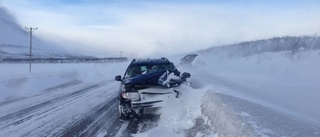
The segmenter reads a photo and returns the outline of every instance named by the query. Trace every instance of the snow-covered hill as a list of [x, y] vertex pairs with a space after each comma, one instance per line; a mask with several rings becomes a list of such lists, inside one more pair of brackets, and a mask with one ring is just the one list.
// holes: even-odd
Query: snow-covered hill
[[306, 36], [296, 37], [286, 36], [284, 37], [277, 37], [269, 39], [259, 40], [253, 41], [243, 42], [236, 44], [226, 45], [218, 47], [214, 47], [204, 50], [198, 52], [198, 53], [205, 54], [210, 54], [215, 56], [219, 58], [229, 58], [246, 57], [267, 52], [271, 52], [290, 51], [291, 55], [293, 55], [299, 51], [308, 50], [320, 49], [320, 37], [314, 36]]
[[[9, 11], [2, 7], [0, 7], [0, 58], [27, 58], [29, 55], [29, 50], [30, 42], [29, 44], [30, 37], [29, 32], [24, 28], [23, 28]], [[36, 35], [34, 33], [33, 38], [33, 57], [65, 57], [70, 55], [70, 53], [68, 53], [56, 44], [53, 43], [42, 39]]]

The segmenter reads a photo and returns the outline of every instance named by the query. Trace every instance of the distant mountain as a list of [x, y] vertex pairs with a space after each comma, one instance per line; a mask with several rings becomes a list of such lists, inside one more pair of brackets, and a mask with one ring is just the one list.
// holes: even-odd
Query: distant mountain
[[[28, 31], [18, 24], [17, 20], [4, 8], [0, 7], [0, 58], [28, 58], [29, 56], [29, 45], [30, 47], [29, 40], [30, 40]], [[55, 58], [66, 57], [75, 56], [68, 53], [56, 45], [52, 43], [46, 41], [34, 35], [33, 38], [33, 48], [32, 52], [34, 58], [39, 57], [44, 58], [48, 57]]]
[[224, 58], [245, 57], [251, 56], [257, 54], [268, 52], [272, 52], [289, 51], [293, 54], [294, 54], [299, 51], [303, 50], [307, 50], [320, 49], [320, 37], [314, 36], [309, 36], [293, 37], [288, 36], [284, 37], [275, 37], [275, 38], [252, 41], [243, 42], [235, 44], [221, 46], [217, 47], [213, 47], [205, 50], [198, 51], [198, 53], [218, 56]]

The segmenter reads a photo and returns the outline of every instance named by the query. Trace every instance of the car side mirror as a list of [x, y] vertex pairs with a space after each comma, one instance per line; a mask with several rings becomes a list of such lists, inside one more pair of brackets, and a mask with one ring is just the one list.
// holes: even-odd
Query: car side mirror
[[187, 72], [183, 72], [185, 73], [182, 73], [181, 77], [183, 81], [186, 81], [186, 79], [191, 77], [191, 74]]
[[122, 81], [121, 75], [117, 75], [116, 77], [115, 75], [115, 80], [118, 81]]

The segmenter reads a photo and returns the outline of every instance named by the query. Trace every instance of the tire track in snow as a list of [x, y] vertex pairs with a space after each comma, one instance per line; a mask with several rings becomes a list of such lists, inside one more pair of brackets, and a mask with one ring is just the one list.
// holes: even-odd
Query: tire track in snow
[[144, 132], [156, 126], [157, 126], [157, 121], [159, 120], [159, 116], [147, 116], [132, 120], [128, 121], [120, 121], [118, 116], [117, 103], [117, 98], [113, 98], [112, 100], [105, 103], [97, 110], [91, 113], [85, 117], [78, 121], [73, 124], [61, 133], [53, 135], [58, 136], [66, 137], [73, 136], [84, 137], [89, 136], [91, 137], [100, 135], [105, 137], [114, 136], [131, 137], [132, 135], [140, 132]]
[[[104, 91], [116, 90], [116, 86], [112, 84], [108, 86], [113, 81], [108, 81], [96, 84], [64, 94], [54, 97], [29, 107], [21, 110], [14, 113], [12, 112], [4, 116], [0, 117], [0, 131], [3, 131], [2, 135], [9, 135], [13, 133], [12, 135], [23, 136], [93, 136], [114, 136], [117, 134], [123, 136], [132, 136], [132, 134], [144, 132], [158, 124], [150, 124], [150, 121], [141, 119], [124, 122], [120, 121], [118, 117], [117, 102], [116, 93], [114, 92], [110, 94]], [[74, 106], [81, 100], [85, 101], [89, 99], [93, 99], [104, 94], [105, 102], [103, 101], [90, 110], [88, 109], [85, 114], [68, 112], [67, 117], [63, 116], [63, 112], [67, 109], [69, 105]], [[29, 123], [36, 126], [34, 126], [23, 128]], [[57, 88], [59, 92], [65, 89]], [[39, 121], [48, 121], [43, 123]], [[38, 123], [40, 124], [32, 124], [34, 122]], [[127, 126], [123, 127], [126, 122]], [[10, 127], [15, 127], [12, 129], [8, 128]], [[95, 91], [93, 92], [87, 92], [89, 91]], [[60, 117], [64, 117], [66, 118], [58, 118]]]
[[105, 103], [103, 103], [102, 107], [98, 108], [99, 109], [93, 112], [90, 112], [90, 114], [83, 118], [79, 121], [76, 122], [72, 125], [66, 130], [62, 133], [59, 135], [63, 137], [76, 136], [92, 136], [101, 128], [107, 123], [116, 118], [117, 118], [117, 115], [115, 116], [113, 115], [117, 114], [117, 108], [116, 105], [117, 98], [113, 98], [112, 100], [108, 101]]
[[[126, 122], [123, 124], [122, 125], [119, 129], [118, 132], [113, 136], [116, 137], [122, 137], [125, 129], [128, 127], [129, 123], [130, 122]], [[106, 135], [104, 136], [108, 136], [110, 135]]]
[[[117, 132], [121, 132], [122, 133], [118, 133], [118, 135], [120, 134], [121, 137], [132, 137], [133, 134], [136, 134], [145, 132], [157, 126], [158, 126], [158, 121], [160, 118], [160, 116], [156, 115], [144, 115], [144, 116], [128, 121], [129, 122], [125, 129], [126, 130], [121, 131], [121, 129]], [[106, 137], [110, 136], [108, 135], [104, 136]]]
[[[70, 128], [77, 123], [82, 120], [86, 117], [90, 115], [92, 119], [96, 119], [96, 116], [91, 114], [98, 110], [115, 97], [115, 92], [106, 92], [110, 90], [114, 90], [114, 86], [112, 86], [112, 82], [98, 88], [85, 93], [80, 95], [73, 98], [69, 98], [58, 103], [52, 106], [44, 108], [50, 111], [47, 113], [35, 116], [29, 123], [33, 121], [35, 122], [42, 121], [46, 121], [45, 123], [41, 122], [35, 126], [30, 129], [28, 129], [20, 136], [54, 136], [54, 137], [58, 136], [62, 136], [62, 134], [65, 130]], [[85, 107], [89, 109], [83, 109], [78, 111], [77, 107]]]
[[0, 107], [4, 105], [5, 105], [16, 102], [21, 101], [27, 99], [28, 99], [42, 95], [51, 92], [65, 88], [66, 88], [77, 85], [83, 82], [75, 80], [73, 81], [72, 81], [61, 84], [48, 88], [40, 92], [40, 94], [37, 94], [33, 96], [29, 97], [22, 97], [6, 100], [7, 101], [0, 102]]
[[82, 81], [77, 80], [73, 80], [75, 81], [72, 81], [65, 83], [55, 86], [48, 88], [43, 91], [48, 92], [50, 92], [55, 91], [60, 89], [65, 88], [76, 85], [82, 83]]
[[0, 117], [0, 122], [9, 121], [13, 119], [18, 119], [24, 116], [28, 115], [32, 113], [34, 113], [36, 114], [32, 115], [28, 116], [24, 118], [9, 124], [2, 127], [0, 127], [1, 128], [9, 126], [18, 124], [23, 122], [29, 119], [35, 115], [40, 115], [38, 114], [35, 113], [35, 112], [40, 109], [47, 106], [68, 98], [72, 98], [73, 97], [78, 96], [86, 92], [100, 87], [108, 83], [103, 82], [103, 83], [91, 85], [91, 86], [78, 90], [56, 98], [43, 102], [38, 104], [13, 113]]

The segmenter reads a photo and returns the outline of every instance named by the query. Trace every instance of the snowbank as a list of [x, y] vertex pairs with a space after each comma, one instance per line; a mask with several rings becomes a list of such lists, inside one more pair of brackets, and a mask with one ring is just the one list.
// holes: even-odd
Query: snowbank
[[229, 58], [222, 58], [217, 55], [209, 53], [202, 55], [202, 60], [206, 61], [207, 66], [203, 66], [185, 69], [191, 73], [193, 79], [197, 80], [197, 87], [212, 86], [210, 92], [205, 94], [203, 99], [202, 110], [203, 114], [207, 116], [214, 126], [213, 127], [219, 136], [254, 136], [258, 135], [265, 136], [318, 136], [320, 129], [320, 110], [317, 108], [320, 103], [320, 73], [317, 72], [320, 67], [320, 50], [306, 50], [302, 49], [294, 53], [290, 51], [272, 52], [268, 52], [245, 57]]
[[229, 136], [238, 137], [250, 137], [257, 136], [257, 132], [256, 134], [253, 129], [248, 125], [246, 123], [242, 118], [235, 114], [235, 112], [232, 107], [232, 106], [227, 105], [220, 97], [215, 95], [212, 91], [209, 91], [203, 96], [202, 101], [201, 110], [203, 115], [207, 117], [211, 122], [215, 131], [216, 131], [219, 137], [231, 137]]

